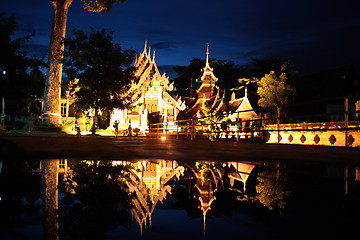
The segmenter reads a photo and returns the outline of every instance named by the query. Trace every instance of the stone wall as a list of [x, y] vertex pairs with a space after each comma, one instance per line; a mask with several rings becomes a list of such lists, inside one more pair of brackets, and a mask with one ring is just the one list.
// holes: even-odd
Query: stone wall
[[346, 134], [348, 141], [348, 146], [353, 147], [360, 147], [360, 137], [359, 122], [349, 122], [347, 133], [344, 127], [344, 122], [339, 122], [335, 123], [312, 123], [290, 124], [279, 124], [279, 131], [277, 131], [277, 125], [267, 125], [265, 129], [267, 130], [267, 143], [278, 143], [278, 137], [279, 139], [279, 143], [286, 144], [314, 145], [337, 146], [346, 146]]

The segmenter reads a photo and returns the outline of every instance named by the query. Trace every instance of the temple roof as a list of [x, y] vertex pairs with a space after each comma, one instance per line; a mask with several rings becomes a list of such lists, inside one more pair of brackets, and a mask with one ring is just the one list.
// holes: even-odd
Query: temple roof
[[155, 51], [151, 57], [150, 47], [147, 46], [147, 42], [145, 42], [144, 49], [136, 59], [134, 66], [136, 68], [135, 75], [139, 80], [138, 82], [133, 84], [130, 90], [134, 104], [138, 104], [138, 102], [147, 92], [152, 91], [158, 91], [156, 87], [161, 87], [161, 94], [163, 98], [164, 103], [169, 104], [173, 106], [180, 110], [185, 110], [185, 103], [179, 98], [175, 98], [167, 92], [174, 90], [174, 83], [169, 81], [169, 77], [165, 73], [161, 74], [156, 63], [155, 58]]
[[235, 112], [239, 107], [244, 100], [244, 98], [240, 98], [238, 99], [237, 99], [227, 102], [226, 107], [227, 105], [227, 110], [230, 112]]

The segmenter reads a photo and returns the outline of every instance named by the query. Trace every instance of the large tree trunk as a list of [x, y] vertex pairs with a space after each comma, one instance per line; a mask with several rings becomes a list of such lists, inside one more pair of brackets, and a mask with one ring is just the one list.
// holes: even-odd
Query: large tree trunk
[[44, 222], [44, 238], [47, 240], [55, 240], [59, 239], [59, 226], [58, 219], [59, 215], [58, 208], [58, 172], [59, 160], [43, 160], [42, 163], [43, 167], [42, 171], [43, 183], [42, 187], [44, 203], [44, 213], [45, 217]]
[[49, 69], [48, 78], [45, 84], [44, 101], [44, 112], [54, 115], [54, 118], [49, 118], [47, 122], [56, 124], [59, 123], [59, 117], [61, 117], [61, 105], [60, 101], [61, 97], [62, 64], [64, 47], [64, 41], [66, 33], [66, 25], [67, 19], [68, 9], [72, 2], [72, 0], [50, 0], [54, 8], [53, 22], [50, 42], [49, 57]]

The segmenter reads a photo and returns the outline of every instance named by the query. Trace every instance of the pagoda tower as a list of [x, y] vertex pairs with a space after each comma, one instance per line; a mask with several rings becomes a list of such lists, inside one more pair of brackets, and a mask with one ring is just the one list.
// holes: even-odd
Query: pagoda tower
[[207, 101], [211, 99], [218, 90], [218, 86], [217, 88], [216, 83], [218, 80], [218, 78], [216, 78], [213, 72], [213, 68], [210, 67], [209, 62], [209, 53], [210, 55], [209, 48], [209, 44], [207, 44], [206, 51], [206, 61], [205, 66], [202, 70], [202, 76], [197, 81], [201, 83], [200, 87], [196, 91], [198, 99], [202, 99], [203, 101]]
[[193, 97], [187, 98], [187, 102], [186, 105], [190, 107], [186, 111], [185, 115], [189, 118], [196, 116], [196, 114], [201, 108], [204, 103], [207, 103], [210, 107], [212, 111], [219, 111], [223, 107], [224, 101], [224, 97], [225, 95], [223, 91], [217, 86], [218, 78], [214, 75], [212, 66], [210, 68], [209, 57], [209, 44], [207, 44], [206, 51], [206, 60], [204, 68], [202, 70], [202, 76], [196, 81], [201, 85], [197, 89]]

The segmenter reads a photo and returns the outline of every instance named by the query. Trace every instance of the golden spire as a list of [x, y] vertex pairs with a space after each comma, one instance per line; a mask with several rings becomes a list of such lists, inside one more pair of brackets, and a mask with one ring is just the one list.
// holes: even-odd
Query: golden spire
[[209, 53], [210, 55], [209, 48], [209, 43], [207, 43], [206, 54], [206, 64], [208, 67], [209, 63]]
[[153, 55], [152, 62], [155, 63], [155, 52], [154, 50]]
[[142, 51], [146, 53], [147, 47], [147, 40], [145, 40], [144, 48], [145, 49]]

